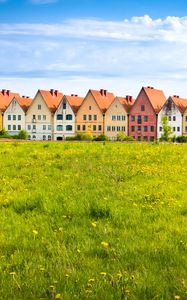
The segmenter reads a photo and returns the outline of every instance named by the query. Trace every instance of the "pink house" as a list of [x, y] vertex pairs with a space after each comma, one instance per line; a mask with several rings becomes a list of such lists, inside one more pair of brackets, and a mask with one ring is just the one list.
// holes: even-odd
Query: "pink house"
[[129, 135], [133, 137], [137, 140], [154, 141], [157, 137], [157, 116], [159, 112], [163, 106], [166, 101], [166, 98], [163, 91], [155, 89], [152, 87], [143, 87], [140, 92], [135, 102], [130, 111], [129, 116]]

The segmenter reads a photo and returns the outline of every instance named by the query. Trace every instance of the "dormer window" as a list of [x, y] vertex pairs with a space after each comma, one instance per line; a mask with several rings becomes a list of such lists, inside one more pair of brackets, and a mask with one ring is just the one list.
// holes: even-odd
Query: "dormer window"
[[63, 105], [63, 109], [66, 109], [66, 102], [64, 100]]
[[42, 105], [38, 104], [38, 110], [41, 110], [41, 106]]

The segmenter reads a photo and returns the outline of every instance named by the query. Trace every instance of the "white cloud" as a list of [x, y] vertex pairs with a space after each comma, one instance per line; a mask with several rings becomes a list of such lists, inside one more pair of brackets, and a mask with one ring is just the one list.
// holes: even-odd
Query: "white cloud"
[[[169, 90], [169, 85], [171, 89], [171, 93], [181, 94], [178, 87], [184, 93], [187, 74], [187, 17], [168, 17], [164, 19], [158, 19], [154, 20], [146, 15], [142, 17], [134, 17], [130, 19], [119, 22], [98, 20], [94, 19], [82, 20], [69, 20], [65, 21], [60, 24], [0, 24], [0, 61], [2, 78], [1, 83], [8, 84], [14, 86], [15, 82], [20, 89], [23, 86], [27, 87], [29, 92], [32, 89], [36, 90], [40, 85], [51, 88], [50, 83], [56, 88], [61, 89], [57, 85], [65, 85], [70, 91], [70, 87], [77, 88], [76, 93], [85, 92], [85, 88], [94, 87], [98, 88], [102, 87], [112, 89], [118, 94], [132, 93], [135, 97], [138, 88], [139, 90], [142, 84], [160, 87]], [[5, 86], [8, 90], [12, 86]]]

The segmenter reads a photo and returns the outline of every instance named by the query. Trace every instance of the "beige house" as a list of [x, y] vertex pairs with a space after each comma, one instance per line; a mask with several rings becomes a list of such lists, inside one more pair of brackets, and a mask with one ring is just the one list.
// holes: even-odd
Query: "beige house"
[[77, 113], [76, 118], [76, 133], [85, 132], [91, 132], [93, 136], [97, 136], [103, 134], [104, 132], [105, 117], [105, 113], [108, 108], [111, 104], [115, 97], [114, 97], [113, 93], [108, 92], [107, 90], [101, 89], [100, 91], [94, 90], [89, 90], [80, 107]]
[[132, 96], [127, 96], [125, 97], [116, 97], [109, 107], [108, 108], [105, 114], [105, 135], [109, 137], [112, 140], [116, 140], [118, 132], [122, 132], [126, 135], [128, 135], [128, 113], [130, 109], [134, 102]]
[[34, 97], [33, 101], [26, 114], [26, 129], [28, 133], [30, 141], [31, 140], [52, 140], [53, 138], [53, 128], [54, 114], [61, 100], [62, 100], [63, 94], [56, 90], [51, 89], [50, 91], [38, 90], [35, 97]]

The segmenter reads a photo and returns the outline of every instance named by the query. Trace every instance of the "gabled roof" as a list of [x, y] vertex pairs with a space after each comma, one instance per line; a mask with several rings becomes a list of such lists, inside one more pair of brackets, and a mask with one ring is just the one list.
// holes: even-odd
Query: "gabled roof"
[[69, 103], [71, 107], [74, 112], [74, 113], [78, 113], [77, 112], [81, 105], [84, 99], [83, 97], [79, 97], [78, 95], [73, 95], [73, 94], [70, 96], [66, 95], [64, 96], [67, 100]]
[[0, 111], [4, 112], [9, 105], [13, 98], [15, 97], [16, 99], [20, 97], [19, 93], [13, 93], [9, 91], [11, 90], [4, 90], [6, 89], [0, 91]]
[[178, 96], [175, 95], [173, 96], [168, 97], [172, 99], [172, 100], [178, 108], [181, 113], [183, 114], [185, 111], [187, 107], [187, 99], [181, 98]]
[[128, 114], [130, 110], [135, 101], [132, 96], [121, 97], [117, 96], [116, 98], [118, 99], [126, 111]]
[[155, 113], [159, 113], [159, 112], [165, 103], [166, 102], [166, 98], [162, 90], [155, 89], [152, 87], [144, 87], [142, 88], [143, 90], [146, 94], [149, 100], [152, 105], [152, 106], [155, 111]]
[[59, 104], [62, 99], [63, 95], [64, 94], [56, 90], [52, 90], [52, 88], [50, 91], [42, 90], [38, 90], [38, 91], [42, 96], [44, 100], [46, 103], [46, 104], [51, 112], [54, 113], [56, 110]]
[[32, 102], [32, 99], [31, 98], [22, 96], [23, 97], [17, 97], [16, 99], [19, 104], [24, 111], [25, 112], [27, 111]]
[[96, 90], [89, 90], [88, 94], [90, 92], [94, 98], [97, 104], [102, 112], [105, 113], [108, 108], [115, 98], [114, 94], [110, 92], [106, 91], [108, 90], [101, 89], [100, 91]]

